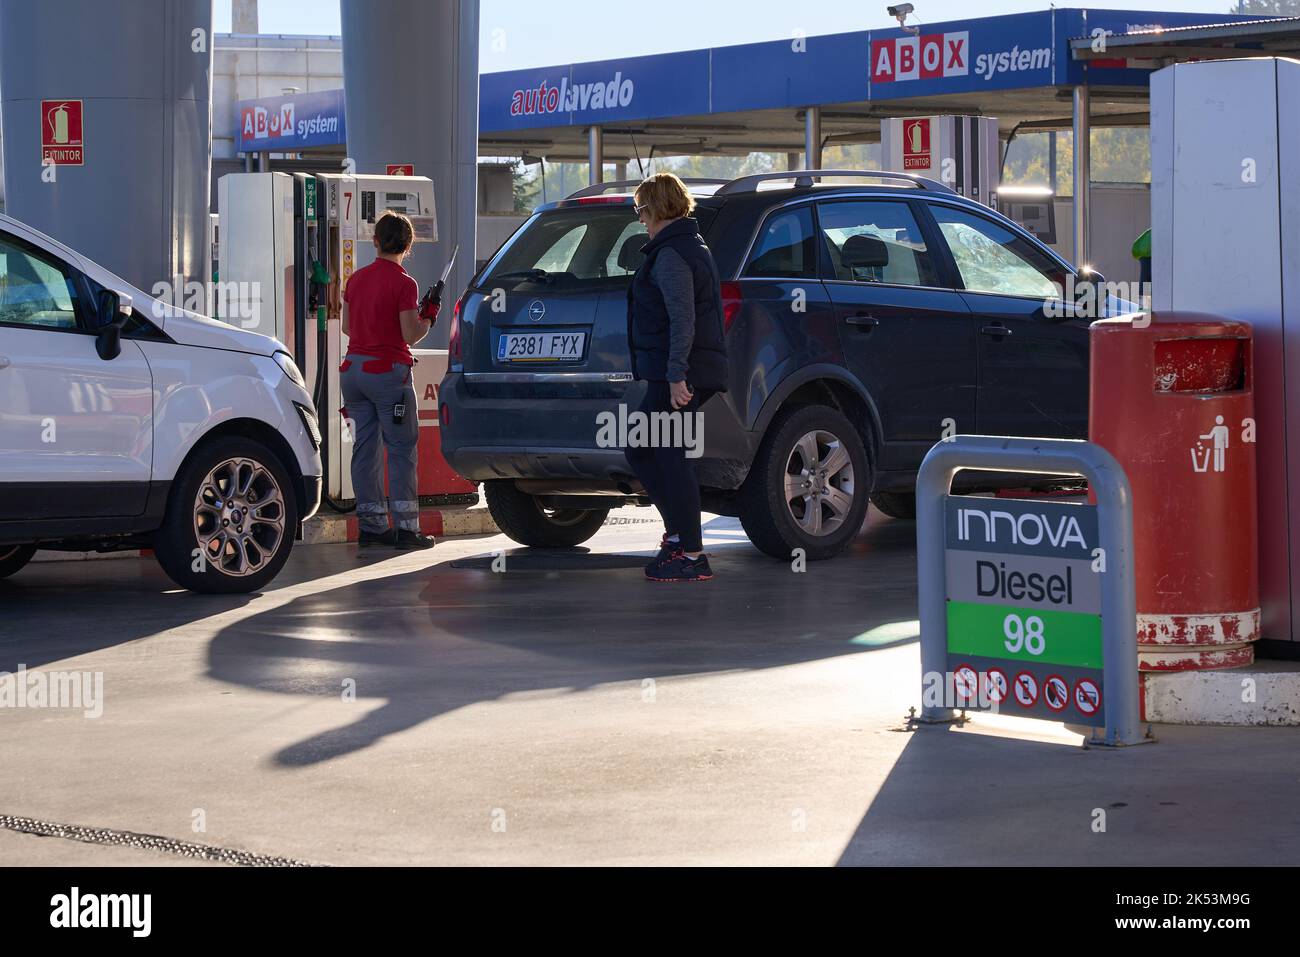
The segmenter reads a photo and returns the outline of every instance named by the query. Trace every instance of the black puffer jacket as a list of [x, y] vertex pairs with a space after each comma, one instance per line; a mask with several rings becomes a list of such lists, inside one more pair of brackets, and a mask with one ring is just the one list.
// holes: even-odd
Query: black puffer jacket
[[667, 381], [670, 334], [670, 320], [663, 296], [651, 276], [657, 252], [670, 245], [690, 267], [694, 281], [695, 333], [688, 361], [687, 382], [694, 390], [727, 391], [727, 361], [719, 274], [711, 253], [699, 234], [697, 221], [684, 217], [665, 226], [643, 249], [645, 259], [635, 274], [628, 291], [628, 334], [634, 376], [639, 379]]

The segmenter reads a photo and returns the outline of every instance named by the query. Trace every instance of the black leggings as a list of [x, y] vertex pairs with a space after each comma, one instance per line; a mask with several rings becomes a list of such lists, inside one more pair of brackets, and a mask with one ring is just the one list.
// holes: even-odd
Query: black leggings
[[[639, 444], [624, 449], [629, 464], [662, 516], [667, 534], [679, 536], [681, 548], [687, 552], [700, 552], [702, 547], [700, 490], [691, 460], [686, 457], [687, 448], [681, 441], [668, 444], [653, 445]], [[693, 433], [685, 431], [685, 421], [677, 435], [688, 436], [697, 444], [694, 449], [702, 448], [703, 436], [701, 407], [714, 393], [699, 390], [683, 410], [673, 410], [668, 382], [647, 381], [645, 397], [638, 411], [648, 416], [658, 413], [677, 411], [693, 418]]]

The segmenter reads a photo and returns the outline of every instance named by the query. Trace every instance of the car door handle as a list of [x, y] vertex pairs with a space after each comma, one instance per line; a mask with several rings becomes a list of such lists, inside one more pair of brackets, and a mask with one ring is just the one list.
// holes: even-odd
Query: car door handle
[[11, 361], [8, 356], [0, 355], [0, 369], [8, 368], [11, 365]]
[[860, 327], [866, 329], [873, 329], [879, 325], [879, 320], [875, 317], [866, 313], [859, 313], [849, 317], [846, 321], [850, 325]]
[[1001, 324], [985, 325], [980, 330], [981, 334], [994, 337], [1007, 337], [1013, 334], [1012, 330], [1004, 325]]

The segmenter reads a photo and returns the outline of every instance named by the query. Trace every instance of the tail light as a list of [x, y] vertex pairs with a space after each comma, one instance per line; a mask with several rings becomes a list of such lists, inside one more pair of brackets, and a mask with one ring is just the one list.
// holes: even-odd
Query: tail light
[[461, 350], [461, 338], [460, 319], [461, 307], [463, 299], [458, 299], [454, 306], [449, 334], [448, 351], [448, 362], [458, 364], [462, 361]]
[[610, 196], [595, 196], [581, 197], [576, 200], [577, 204], [582, 205], [611, 204], [629, 204], [629, 199], [625, 196], [616, 195]]
[[726, 281], [720, 284], [720, 288], [723, 308], [724, 333], [729, 331], [743, 304], [743, 291], [740, 282]]

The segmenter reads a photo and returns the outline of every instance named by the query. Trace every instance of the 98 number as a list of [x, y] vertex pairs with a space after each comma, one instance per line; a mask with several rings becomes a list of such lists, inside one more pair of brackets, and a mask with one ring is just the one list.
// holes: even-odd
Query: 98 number
[[1004, 645], [1009, 653], [1017, 653], [1023, 649], [1033, 656], [1041, 655], [1045, 649], [1044, 626], [1043, 620], [1038, 616], [1030, 616], [1023, 620], [1018, 615], [1010, 614], [1004, 620], [1003, 627], [1005, 638]]

